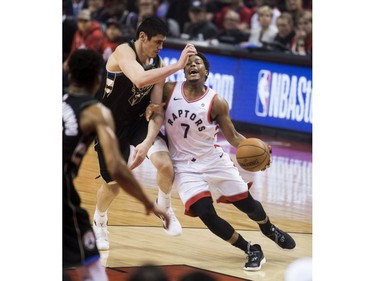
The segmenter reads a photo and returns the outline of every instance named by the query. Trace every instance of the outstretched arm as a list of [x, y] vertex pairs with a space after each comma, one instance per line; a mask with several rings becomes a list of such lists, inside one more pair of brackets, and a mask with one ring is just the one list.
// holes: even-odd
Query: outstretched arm
[[[135, 147], [133, 161], [130, 166], [130, 169], [133, 169], [140, 165], [144, 160], [147, 154], [147, 153], [159, 132], [162, 125], [164, 121], [164, 109], [160, 106], [154, 113], [151, 119], [145, 118], [149, 121], [147, 135], [144, 141]], [[151, 95], [151, 104], [158, 104], [158, 105], [162, 104], [162, 95], [164, 80], [163, 81], [155, 85], [152, 90]]]
[[143, 203], [146, 210], [146, 214], [149, 215], [153, 211], [156, 215], [160, 215], [167, 219], [169, 218], [167, 214], [159, 209], [146, 195], [143, 189], [127, 165], [120, 152], [118, 141], [114, 132], [114, 122], [110, 110], [100, 104], [96, 104], [89, 107], [82, 112], [80, 125], [83, 132], [87, 133], [96, 131], [98, 137], [103, 151], [106, 164], [109, 172], [114, 180], [120, 185], [123, 190]]
[[[126, 44], [121, 45], [117, 48], [113, 54], [113, 58], [108, 61], [107, 68], [110, 69], [113, 62], [112, 60], [115, 60], [123, 73], [139, 88], [155, 84], [166, 78], [181, 69], [183, 69], [187, 62], [190, 55], [196, 54], [197, 51], [193, 45], [189, 43], [185, 47], [181, 53], [179, 60], [176, 63], [160, 68], [153, 69], [145, 71], [141, 65], [136, 61], [136, 56], [133, 50]], [[117, 71], [120, 69], [112, 69]]]

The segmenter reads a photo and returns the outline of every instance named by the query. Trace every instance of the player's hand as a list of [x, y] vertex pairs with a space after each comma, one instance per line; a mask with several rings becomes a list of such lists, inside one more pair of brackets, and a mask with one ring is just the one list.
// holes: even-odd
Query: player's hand
[[163, 218], [163, 222], [164, 221], [167, 228], [169, 228], [170, 222], [170, 218], [167, 214], [167, 213], [161, 210], [157, 205], [158, 204], [153, 203], [151, 208], [147, 208], [146, 206], [146, 214], [148, 215], [152, 212], [157, 216]]
[[148, 105], [145, 111], [145, 117], [147, 121], [150, 121], [152, 116], [154, 112], [160, 112], [163, 108], [165, 104], [166, 103], [161, 103], [163, 104], [152, 104]]
[[146, 157], [149, 147], [143, 143], [141, 143], [135, 147], [134, 152], [133, 160], [130, 166], [129, 167], [131, 170], [137, 167], [143, 162]]
[[267, 164], [261, 171], [265, 171], [268, 167], [269, 168], [272, 162], [272, 149], [271, 145], [268, 145], [268, 148], [270, 156], [269, 162]]
[[194, 45], [190, 43], [188, 43], [183, 50], [181, 54], [178, 62], [177, 62], [180, 69], [183, 69], [187, 63], [189, 58], [189, 56], [194, 55], [198, 52], [197, 51]]

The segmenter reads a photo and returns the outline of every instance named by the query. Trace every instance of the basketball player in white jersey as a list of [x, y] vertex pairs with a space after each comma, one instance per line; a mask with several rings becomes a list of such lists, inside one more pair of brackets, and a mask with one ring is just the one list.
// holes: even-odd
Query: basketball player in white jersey
[[[220, 128], [227, 141], [236, 148], [246, 138], [236, 130], [229, 116], [229, 108], [227, 102], [218, 96], [216, 92], [205, 85], [209, 72], [209, 62], [203, 54], [191, 55], [184, 69], [186, 81], [180, 82], [169, 82], [164, 85], [164, 97], [166, 102], [165, 121], [165, 131], [167, 136], [169, 149], [175, 171], [174, 186], [185, 206], [185, 214], [191, 216], [198, 216], [212, 233], [247, 253], [248, 259], [243, 269], [252, 271], [261, 269], [262, 264], [266, 261], [260, 245], [248, 242], [226, 221], [218, 216], [213, 205], [213, 199], [219, 202], [232, 204], [258, 224], [263, 234], [272, 240], [283, 249], [293, 249], [296, 245], [294, 240], [290, 235], [274, 226], [263, 209], [262, 204], [251, 196], [248, 185], [242, 178], [230, 157], [220, 146], [216, 145], [217, 135]], [[158, 143], [162, 143], [159, 138]]]

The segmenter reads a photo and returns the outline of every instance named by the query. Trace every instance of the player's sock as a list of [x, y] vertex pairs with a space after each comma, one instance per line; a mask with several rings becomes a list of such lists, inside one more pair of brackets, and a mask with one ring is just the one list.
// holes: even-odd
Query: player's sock
[[107, 216], [107, 211], [103, 212], [99, 211], [97, 207], [96, 208], [94, 215], [94, 219], [98, 224], [101, 223], [106, 222]]
[[235, 231], [236, 236], [237, 234], [238, 236], [237, 240], [233, 243], [231, 244], [234, 246], [238, 248], [243, 250], [246, 254], [247, 251], [249, 242], [244, 239], [241, 235], [236, 232]]
[[169, 193], [167, 194], [163, 192], [163, 191], [159, 189], [157, 201], [158, 206], [166, 210], [170, 208], [171, 206], [171, 194]]
[[268, 215], [265, 220], [261, 221], [257, 221], [258, 224], [262, 233], [266, 235], [270, 235], [272, 232], [272, 225], [268, 217]]

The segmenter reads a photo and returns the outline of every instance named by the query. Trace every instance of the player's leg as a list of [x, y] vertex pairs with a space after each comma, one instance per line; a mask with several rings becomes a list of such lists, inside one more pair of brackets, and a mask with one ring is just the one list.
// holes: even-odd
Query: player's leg
[[[112, 201], [116, 198], [120, 191], [120, 187], [110, 176], [106, 166], [103, 153], [100, 146], [97, 142], [95, 145], [95, 150], [97, 151], [100, 169], [100, 174], [104, 181], [100, 187], [97, 192], [96, 201], [96, 207], [94, 215], [93, 223], [93, 227], [96, 237], [96, 242], [99, 250], [108, 250], [109, 248], [108, 231], [107, 227], [108, 223], [108, 210]], [[127, 145], [123, 145], [122, 150], [124, 155], [128, 157], [130, 153], [130, 147]]]
[[234, 202], [233, 201], [233, 205], [243, 212], [247, 214], [248, 217], [258, 223], [261, 231], [264, 235], [272, 240], [279, 246], [284, 249], [291, 249], [295, 248], [296, 244], [293, 238], [287, 233], [278, 228], [272, 224], [263, 207], [261, 203], [253, 198], [250, 192], [247, 198]]
[[166, 229], [163, 220], [163, 226], [165, 231], [168, 235], [175, 236], [181, 235], [182, 231], [181, 225], [174, 213], [172, 206], [171, 197], [172, 185], [174, 176], [174, 172], [172, 163], [167, 146], [165, 142], [162, 138], [158, 136], [149, 151], [148, 156], [151, 161], [155, 167], [157, 171], [157, 183], [159, 187], [158, 194], [157, 202], [158, 206], [165, 210], [170, 217], [170, 225], [168, 229]]
[[64, 269], [76, 267], [81, 278], [80, 280], [91, 280], [95, 281], [104, 280], [104, 281], [108, 280], [106, 273], [100, 262], [100, 254], [97, 247], [88, 212], [80, 206], [80, 198], [78, 193], [74, 187], [72, 179], [63, 177], [63, 183], [64, 187], [63, 192], [63, 267]]
[[260, 246], [259, 244], [252, 245], [247, 241], [225, 220], [218, 216], [215, 210], [210, 197], [203, 197], [190, 206], [190, 210], [201, 219], [203, 223], [207, 226], [210, 231], [216, 235], [229, 243], [234, 246], [244, 251], [248, 256], [248, 260], [243, 268], [246, 270], [253, 270], [253, 271], [261, 269], [262, 264], [266, 262], [265, 258]]
[[[238, 169], [233, 164], [227, 154], [223, 154], [225, 155], [219, 159], [212, 159], [212, 165], [217, 168], [211, 170], [210, 175], [211, 180], [214, 181], [217, 188], [212, 190], [214, 197], [223, 202], [232, 202], [238, 209], [247, 214], [249, 218], [257, 222], [263, 234], [272, 240], [283, 249], [293, 249], [295, 246], [295, 241], [290, 235], [274, 226], [268, 217], [261, 203], [253, 198], [248, 190], [249, 186], [245, 183], [240, 175]], [[220, 171], [220, 177], [218, 175]]]

